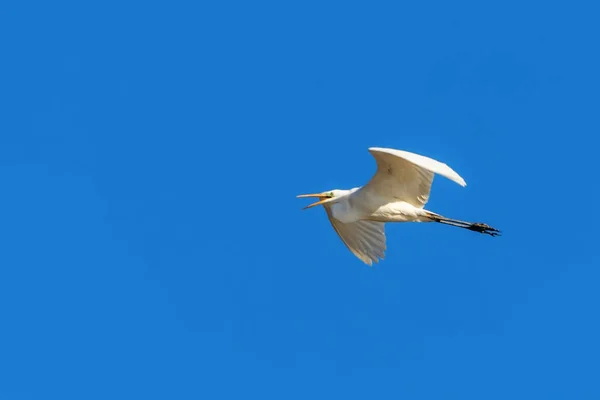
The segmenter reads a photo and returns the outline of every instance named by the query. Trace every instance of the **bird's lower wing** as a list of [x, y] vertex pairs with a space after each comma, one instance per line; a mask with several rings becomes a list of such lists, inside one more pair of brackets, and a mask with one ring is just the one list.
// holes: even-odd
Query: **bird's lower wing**
[[379, 260], [384, 258], [386, 247], [386, 239], [384, 227], [384, 223], [372, 221], [358, 221], [350, 223], [343, 223], [333, 217], [330, 210], [326, 209], [329, 219], [334, 229], [347, 247], [353, 254], [369, 266], [371, 266], [374, 261], [376, 264]]

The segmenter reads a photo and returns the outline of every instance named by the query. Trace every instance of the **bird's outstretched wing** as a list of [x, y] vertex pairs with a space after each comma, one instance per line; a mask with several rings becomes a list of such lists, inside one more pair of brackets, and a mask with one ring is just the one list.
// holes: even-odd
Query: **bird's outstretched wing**
[[386, 238], [385, 234], [384, 223], [372, 221], [362, 220], [350, 223], [344, 223], [336, 219], [332, 216], [331, 211], [328, 207], [324, 207], [327, 213], [329, 219], [334, 229], [347, 247], [353, 254], [369, 266], [371, 266], [373, 262], [377, 263], [379, 260], [384, 258], [386, 247]]
[[401, 150], [372, 147], [368, 149], [375, 159], [377, 164], [377, 171], [370, 181], [355, 194], [357, 198], [365, 196], [372, 202], [377, 198], [407, 202], [416, 207], [422, 208], [428, 201], [434, 174], [439, 174], [457, 183], [462, 186], [466, 186], [466, 181], [447, 165], [427, 157]]

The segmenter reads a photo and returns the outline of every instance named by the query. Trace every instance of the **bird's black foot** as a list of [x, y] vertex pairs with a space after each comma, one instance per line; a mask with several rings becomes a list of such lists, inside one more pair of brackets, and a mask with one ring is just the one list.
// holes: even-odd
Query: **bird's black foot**
[[467, 227], [467, 229], [481, 233], [487, 234], [493, 236], [499, 236], [502, 234], [499, 230], [492, 227], [486, 224], [482, 223], [474, 223]]

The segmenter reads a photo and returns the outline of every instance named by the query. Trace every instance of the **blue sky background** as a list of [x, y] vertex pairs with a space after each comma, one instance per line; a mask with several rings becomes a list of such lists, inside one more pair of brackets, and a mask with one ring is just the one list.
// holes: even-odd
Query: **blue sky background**
[[[56, 2], [6, 1], [0, 7], [0, 208], [0, 399], [400, 399], [596, 399], [600, 397], [598, 210], [599, 89], [598, 11], [594, 2], [232, 2]], [[501, 239], [432, 224], [387, 225], [388, 251], [385, 261], [369, 269], [347, 250], [331, 228], [323, 210], [299, 211], [308, 202], [295, 199], [295, 194], [363, 185], [376, 168], [367, 147], [392, 147], [416, 152], [447, 162], [467, 180], [466, 189], [438, 176], [428, 208], [451, 217], [486, 222], [503, 230]]]

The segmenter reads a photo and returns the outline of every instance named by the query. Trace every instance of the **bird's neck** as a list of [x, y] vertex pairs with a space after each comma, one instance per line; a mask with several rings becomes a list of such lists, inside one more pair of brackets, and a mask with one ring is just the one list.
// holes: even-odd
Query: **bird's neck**
[[345, 195], [341, 196], [339, 200], [330, 205], [330, 209], [333, 217], [338, 220], [344, 223], [348, 223], [358, 221], [361, 217], [359, 210], [352, 206], [350, 199], [350, 195], [354, 191], [349, 191], [349, 193]]

